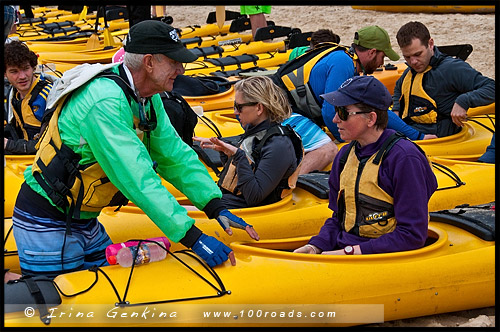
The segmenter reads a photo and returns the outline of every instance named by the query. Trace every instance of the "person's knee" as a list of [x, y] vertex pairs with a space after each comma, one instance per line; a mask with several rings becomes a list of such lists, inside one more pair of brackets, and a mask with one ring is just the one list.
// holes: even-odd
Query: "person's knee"
[[337, 153], [338, 149], [335, 143], [332, 141], [314, 150], [305, 153], [304, 159], [301, 167], [300, 174], [306, 174], [316, 170], [320, 171], [325, 169], [329, 164], [331, 164]]

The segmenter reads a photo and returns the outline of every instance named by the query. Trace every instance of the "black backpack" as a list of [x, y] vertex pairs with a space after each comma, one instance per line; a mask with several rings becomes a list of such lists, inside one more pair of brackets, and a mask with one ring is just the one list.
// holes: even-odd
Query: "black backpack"
[[182, 96], [175, 92], [169, 92], [165, 91], [160, 94], [166, 112], [169, 118], [171, 123], [183, 141], [192, 147], [193, 143], [192, 138], [194, 133], [194, 129], [198, 120], [197, 116], [190, 106]]

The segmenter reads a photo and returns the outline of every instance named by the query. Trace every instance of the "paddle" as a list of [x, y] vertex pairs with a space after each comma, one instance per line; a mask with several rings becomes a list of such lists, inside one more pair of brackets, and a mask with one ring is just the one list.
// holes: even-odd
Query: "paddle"
[[79, 16], [79, 19], [77, 20], [81, 21], [85, 20], [87, 15], [88, 8], [87, 6], [83, 6], [83, 8]]
[[220, 30], [221, 29], [222, 29], [224, 25], [225, 19], [225, 6], [216, 6], [216, 22]]
[[100, 47], [100, 43], [98, 34], [99, 16], [99, 9], [98, 7], [97, 12], [95, 24], [95, 31], [89, 38], [86, 44], [86, 50], [95, 49], [99, 47]]

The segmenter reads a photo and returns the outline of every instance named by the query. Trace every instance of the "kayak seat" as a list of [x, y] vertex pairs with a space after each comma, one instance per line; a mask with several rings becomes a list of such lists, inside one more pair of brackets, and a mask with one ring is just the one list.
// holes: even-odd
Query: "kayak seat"
[[434, 212], [430, 212], [430, 220], [440, 222], [458, 227], [465, 230], [486, 241], [495, 241], [495, 218], [494, 201], [492, 203], [474, 206], [459, 206], [454, 209]]
[[224, 51], [223, 47], [217, 46], [210, 46], [206, 47], [195, 47], [190, 49], [190, 51], [199, 57], [203, 57], [206, 58], [206, 56], [211, 55], [218, 54], [221, 58]]
[[64, 33], [65, 35], [69, 32], [79, 31], [80, 29], [80, 27], [76, 26], [71, 26], [73, 27], [59, 28], [61, 29], [45, 30], [47, 29], [41, 30], [45, 33], [48, 34], [53, 35], [61, 33]]
[[241, 76], [241, 74], [248, 73], [260, 72], [264, 72], [269, 71], [268, 69], [261, 67], [249, 67], [251, 68], [241, 69], [237, 69], [228, 71], [218, 70], [214, 72], [211, 72], [210, 75], [221, 77]]
[[184, 46], [188, 45], [189, 44], [196, 44], [201, 45], [202, 41], [202, 38], [200, 37], [193, 37], [191, 38], [181, 38], [181, 41]]
[[19, 279], [7, 282], [4, 286], [4, 313], [23, 311], [29, 307], [38, 309], [39, 314], [41, 321], [45, 324], [49, 324], [51, 320], [50, 314], [48, 308], [54, 307], [62, 303], [61, 298], [57, 289], [54, 285], [52, 279], [44, 276], [25, 276]]
[[34, 40], [38, 41], [58, 41], [73, 40], [77, 38], [86, 37], [90, 37], [94, 32], [95, 31], [90, 31], [86, 30], [88, 31], [82, 31], [76, 32], [68, 35], [62, 36], [52, 37], [36, 39]]
[[21, 25], [30, 24], [28, 25], [33, 25], [33, 23], [38, 23], [43, 22], [47, 20], [47, 18], [43, 17], [38, 17], [36, 18], [24, 18], [20, 19], [19, 23], [17, 24]]
[[225, 92], [229, 90], [231, 86], [231, 82], [226, 79], [222, 77], [212, 76], [208, 76], [200, 77], [196, 76], [178, 75], [175, 80], [172, 91], [178, 93], [183, 96], [195, 97], [196, 96], [205, 96], [217, 94]]
[[42, 28], [44, 31], [47, 30], [62, 29], [60, 28], [72, 26], [75, 24], [73, 21], [64, 21], [62, 22], [56, 22], [43, 24], [39, 24], [38, 27]]
[[329, 171], [313, 171], [313, 172], [306, 174], [299, 175], [296, 186], [301, 188], [313, 194], [317, 197], [321, 199], [328, 199], [329, 195], [329, 187], [328, 180], [330, 175]]
[[229, 56], [221, 58], [215, 59], [210, 59], [204, 60], [216, 66], [220, 66], [223, 71], [225, 67], [231, 65], [237, 65], [239, 70], [240, 67], [241, 69], [241, 64], [244, 63], [253, 62], [255, 66], [257, 66], [257, 62], [260, 58], [256, 55], [252, 54], [242, 54], [244, 55], [234, 56]]

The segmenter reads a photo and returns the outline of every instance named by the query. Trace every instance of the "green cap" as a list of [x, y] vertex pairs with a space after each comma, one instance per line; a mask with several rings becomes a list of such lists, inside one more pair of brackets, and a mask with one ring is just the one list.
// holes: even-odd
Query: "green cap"
[[389, 36], [385, 29], [376, 26], [369, 26], [362, 28], [356, 32], [354, 38], [353, 43], [369, 49], [375, 48], [379, 51], [383, 51], [388, 58], [393, 61], [399, 60], [399, 55], [392, 49]]

